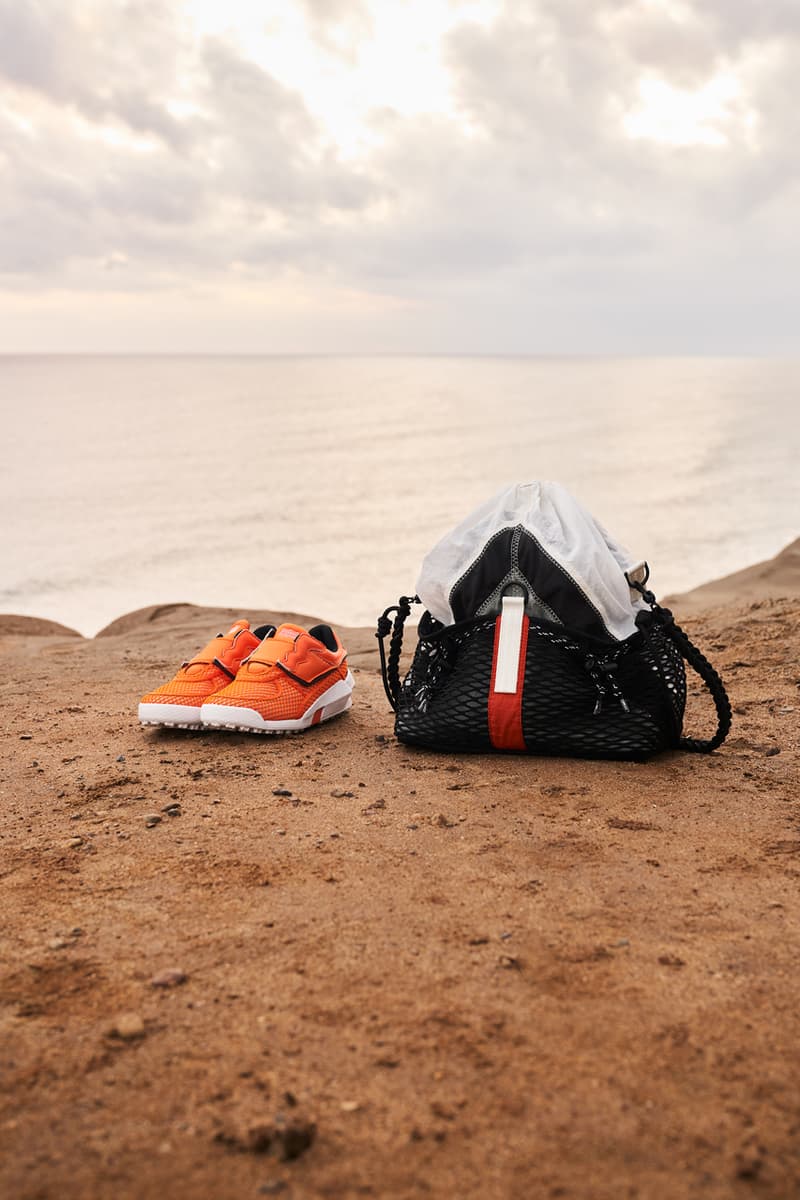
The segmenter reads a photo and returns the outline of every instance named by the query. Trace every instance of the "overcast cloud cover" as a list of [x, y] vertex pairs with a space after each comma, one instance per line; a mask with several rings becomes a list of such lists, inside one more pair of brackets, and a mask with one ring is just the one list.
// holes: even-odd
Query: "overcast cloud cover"
[[[430, 0], [431, 22], [417, 0], [293, 0], [231, 7], [232, 27], [206, 17], [226, 5], [154, 0], [0, 0], [0, 350], [280, 351], [793, 353], [798, 351], [800, 75], [800, 5], [795, 0], [676, 2], [665, 0]], [[362, 79], [361, 101], [344, 117], [333, 112], [336, 87], [346, 97], [351, 79]], [[381, 55], [394, 35], [398, 48], [394, 75]], [[287, 46], [304, 50], [294, 66]]]

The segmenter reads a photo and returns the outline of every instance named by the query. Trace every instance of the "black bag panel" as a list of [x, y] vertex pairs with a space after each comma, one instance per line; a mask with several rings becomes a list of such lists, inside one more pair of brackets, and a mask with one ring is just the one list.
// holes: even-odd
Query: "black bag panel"
[[487, 602], [494, 613], [499, 612], [503, 591], [510, 583], [517, 583], [524, 587], [529, 604], [533, 603], [535, 614], [562, 627], [584, 631], [598, 639], [610, 636], [600, 612], [569, 572], [553, 559], [530, 530], [521, 525], [500, 529], [488, 540], [480, 554], [451, 589], [448, 599], [455, 621], [462, 622], [477, 613], [487, 613]]
[[445, 628], [427, 614], [420, 624], [420, 632], [433, 631], [430, 638], [421, 637], [410, 669], [398, 699], [395, 731], [398, 741], [450, 751], [492, 751], [488, 720], [488, 699], [491, 682], [495, 618]]
[[[678, 744], [687, 694], [682, 656], [656, 624], [642, 620], [639, 631], [624, 641], [574, 636], [548, 622], [529, 622], [522, 706], [522, 730], [528, 753], [614, 759], [640, 759]], [[400, 742], [446, 751], [493, 751], [488, 720], [495, 628], [495, 618], [481, 618], [445, 628], [426, 613], [419, 625], [420, 642], [398, 698], [395, 732]]]
[[[586, 653], [586, 647], [575, 643], [568, 649], [530, 629], [522, 705], [524, 739], [530, 753], [583, 757], [639, 760], [677, 744], [681, 723], [676, 724], [676, 709], [681, 704], [678, 696], [674, 703], [663, 678], [666, 669], [684, 679], [682, 662], [665, 639], [648, 641], [638, 633], [601, 657]], [[658, 660], [664, 655], [664, 667]]]

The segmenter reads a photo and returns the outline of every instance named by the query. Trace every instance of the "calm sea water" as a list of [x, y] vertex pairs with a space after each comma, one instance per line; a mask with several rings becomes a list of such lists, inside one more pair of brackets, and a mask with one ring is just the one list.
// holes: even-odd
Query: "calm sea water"
[[800, 533], [800, 363], [754, 360], [425, 359], [0, 357], [0, 406], [5, 434], [0, 449], [0, 611], [50, 617], [91, 635], [115, 617], [140, 606], [172, 601], [305, 612], [346, 624], [371, 624], [380, 609], [414, 585], [420, 560], [436, 539], [483, 499], [508, 482], [546, 477], [564, 482], [635, 554], [648, 558], [657, 592], [681, 590], [772, 555]]

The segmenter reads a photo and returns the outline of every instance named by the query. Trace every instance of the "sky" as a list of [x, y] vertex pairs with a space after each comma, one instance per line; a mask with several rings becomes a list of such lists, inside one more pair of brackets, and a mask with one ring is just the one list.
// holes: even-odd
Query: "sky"
[[0, 352], [608, 354], [796, 354], [800, 348], [800, 108], [796, 101], [800, 56], [800, 3], [787, 0], [239, 0], [0, 0]]

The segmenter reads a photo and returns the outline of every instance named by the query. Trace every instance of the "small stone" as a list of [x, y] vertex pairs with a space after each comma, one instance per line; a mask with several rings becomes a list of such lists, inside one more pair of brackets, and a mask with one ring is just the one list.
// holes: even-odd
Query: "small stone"
[[69, 839], [65, 845], [69, 848], [76, 848], [80, 847], [83, 843], [83, 838], [80, 836], [76, 836]]
[[147, 828], [151, 828], [162, 822], [162, 818], [161, 815], [157, 813], [150, 813], [145, 816], [144, 823]]
[[363, 815], [370, 815], [373, 813], [380, 811], [385, 810], [386, 806], [386, 801], [382, 798], [378, 798], [361, 810]]
[[21, 734], [20, 736], [20, 740], [32, 740], [33, 735], [29, 734]]
[[287, 798], [292, 796], [292, 792], [288, 789], [283, 787], [277, 787], [272, 789], [272, 793], [274, 796]]
[[352, 798], [354, 794], [350, 791], [348, 791], [341, 788], [335, 788], [330, 793], [331, 797], [336, 799], [343, 798]]
[[432, 818], [432, 824], [440, 828], [450, 828], [454, 827], [456, 823], [448, 818], [445, 814], [440, 812], [436, 816]]
[[341, 1111], [347, 1113], [351, 1113], [359, 1111], [362, 1107], [360, 1102], [355, 1100], [349, 1100], [341, 1102], [340, 1107]]
[[616, 947], [626, 947], [630, 946], [630, 940], [626, 938], [621, 938], [612, 944]]
[[682, 968], [686, 962], [676, 955], [665, 954], [658, 957], [659, 964], [673, 968]]
[[503, 969], [520, 970], [521, 966], [520, 960], [517, 957], [505, 954], [500, 956], [499, 957], [499, 964]]
[[160, 810], [169, 817], [177, 817], [182, 815], [182, 809], [180, 804], [176, 802], [172, 802]]
[[270, 1152], [285, 1162], [297, 1159], [312, 1145], [316, 1134], [316, 1124], [298, 1117], [287, 1121], [279, 1117], [273, 1123], [252, 1125], [246, 1132], [243, 1138], [236, 1138], [234, 1143], [246, 1151], [257, 1154]]
[[778, 755], [781, 753], [781, 748], [777, 746], [773, 746], [768, 749], [765, 754], [766, 757], [770, 757]]
[[119, 1015], [114, 1021], [110, 1030], [110, 1035], [126, 1041], [132, 1041], [144, 1036], [145, 1032], [145, 1026], [142, 1018], [138, 1013], [128, 1012]]
[[48, 943], [48, 949], [56, 951], [65, 948], [70, 945], [69, 941], [60, 937], [53, 937]]
[[125, 754], [121, 754], [116, 757], [116, 762], [125, 762]]
[[187, 976], [183, 971], [177, 968], [168, 968], [154, 975], [150, 980], [150, 985], [155, 988], [161, 988], [166, 989], [176, 987], [186, 982]]

